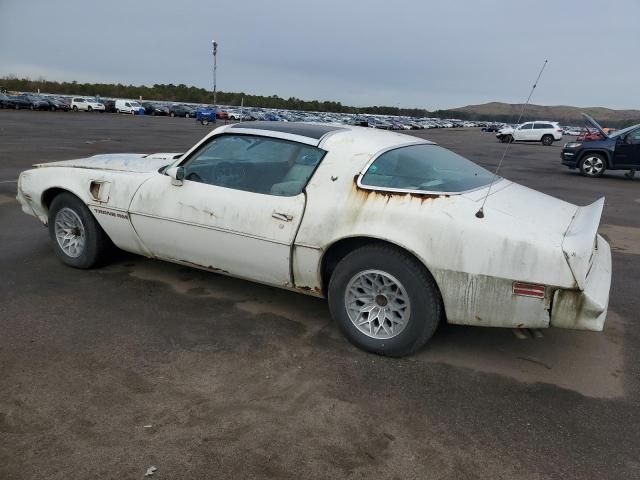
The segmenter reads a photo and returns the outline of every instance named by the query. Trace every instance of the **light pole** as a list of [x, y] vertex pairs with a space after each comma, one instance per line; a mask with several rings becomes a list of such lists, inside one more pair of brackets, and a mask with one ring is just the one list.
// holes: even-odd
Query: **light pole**
[[216, 71], [217, 67], [216, 60], [218, 43], [214, 40], [212, 40], [213, 67], [213, 102], [214, 106], [217, 105], [217, 99], [216, 78]]

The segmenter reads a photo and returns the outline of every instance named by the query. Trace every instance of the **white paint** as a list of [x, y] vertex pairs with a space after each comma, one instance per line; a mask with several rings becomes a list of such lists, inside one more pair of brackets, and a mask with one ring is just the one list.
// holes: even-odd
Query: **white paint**
[[[119, 247], [132, 252], [196, 266], [255, 281], [320, 295], [322, 284], [320, 276], [322, 256], [334, 242], [357, 235], [388, 241], [414, 254], [430, 270], [441, 291], [448, 322], [474, 325], [537, 328], [551, 325], [592, 329], [601, 328], [606, 312], [610, 279], [610, 252], [604, 239], [599, 238], [597, 251], [593, 251], [593, 241], [602, 209], [602, 201], [583, 209], [503, 179], [495, 184], [485, 204], [485, 219], [474, 217], [488, 188], [459, 195], [431, 197], [365, 191], [356, 187], [355, 178], [378, 152], [407, 143], [407, 136], [374, 129], [347, 127], [321, 139], [320, 146], [328, 152], [306, 187], [306, 193], [293, 197], [265, 195], [186, 181], [181, 186], [171, 185], [171, 178], [157, 171], [176, 155], [115, 154], [46, 164], [21, 174], [18, 197], [24, 211], [47, 221], [46, 207], [41, 204], [42, 192], [52, 187], [67, 189], [90, 205], [102, 227]], [[544, 300], [514, 296], [511, 289], [514, 280], [548, 286]], [[108, 202], [99, 204], [90, 198], [89, 187], [93, 180], [110, 184]], [[178, 165], [209, 138], [229, 130], [227, 126], [218, 128], [171, 164]], [[257, 130], [251, 134], [295, 140], [280, 132]], [[290, 222], [272, 217], [274, 213], [292, 217]], [[558, 300], [550, 317], [551, 298]]]

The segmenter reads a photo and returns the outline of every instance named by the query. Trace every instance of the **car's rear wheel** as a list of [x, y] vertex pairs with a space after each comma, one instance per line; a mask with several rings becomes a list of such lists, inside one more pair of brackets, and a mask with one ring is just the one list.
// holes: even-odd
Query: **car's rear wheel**
[[584, 175], [590, 177], [598, 177], [602, 176], [606, 169], [607, 165], [606, 160], [603, 155], [596, 153], [587, 153], [580, 162], [580, 172]]
[[16, 110], [19, 110], [20, 109], [20, 105], [18, 104], [16, 104], [15, 107]]
[[553, 136], [551, 135], [544, 135], [541, 140], [542, 144], [545, 146], [550, 146], [553, 144], [554, 140]]
[[73, 108], [74, 112], [78, 112], [78, 108], [77, 105], [75, 105], [71, 108]]
[[207, 126], [209, 124], [209, 120], [207, 119], [202, 119], [201, 122], [202, 125]]
[[441, 299], [434, 280], [422, 265], [407, 253], [389, 245], [373, 245], [360, 248], [350, 253], [338, 263], [329, 281], [328, 296], [331, 313], [346, 337], [355, 345], [370, 352], [390, 356], [403, 356], [417, 351], [431, 338], [439, 323], [441, 316]]
[[69, 193], [61, 193], [53, 199], [49, 211], [48, 226], [55, 253], [64, 263], [75, 268], [87, 269], [93, 267], [104, 258], [110, 246], [110, 241], [87, 207], [80, 199]]

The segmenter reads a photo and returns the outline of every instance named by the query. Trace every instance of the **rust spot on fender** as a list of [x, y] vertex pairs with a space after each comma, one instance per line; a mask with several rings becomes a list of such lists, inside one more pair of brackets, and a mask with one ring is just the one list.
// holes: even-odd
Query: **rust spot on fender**
[[303, 286], [295, 286], [294, 288], [299, 291], [306, 294], [319, 295], [323, 294], [322, 293], [321, 289], [317, 287]]

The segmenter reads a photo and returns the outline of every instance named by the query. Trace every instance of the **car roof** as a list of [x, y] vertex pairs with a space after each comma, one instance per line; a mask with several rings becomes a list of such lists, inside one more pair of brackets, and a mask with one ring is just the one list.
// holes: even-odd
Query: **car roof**
[[247, 129], [260, 130], [265, 130], [290, 134], [309, 138], [319, 140], [328, 133], [345, 129], [343, 127], [334, 125], [314, 123], [292, 122], [270, 122], [252, 121], [235, 124], [230, 127], [231, 130]]
[[285, 122], [264, 121], [252, 121], [223, 126], [214, 130], [209, 136], [224, 133], [252, 134], [262, 136], [266, 136], [299, 142], [329, 150], [335, 149], [342, 141], [358, 146], [360, 153], [371, 155], [383, 149], [414, 143], [434, 144], [432, 142], [409, 135], [372, 128], [347, 125], [339, 125], [328, 123]]

